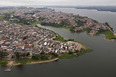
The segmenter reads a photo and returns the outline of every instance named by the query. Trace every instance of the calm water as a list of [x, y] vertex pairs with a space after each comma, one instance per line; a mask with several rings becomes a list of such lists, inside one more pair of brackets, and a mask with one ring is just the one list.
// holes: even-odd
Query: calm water
[[[76, 33], [72, 33], [66, 29], [58, 28], [48, 27], [44, 27], [46, 28], [54, 31], [59, 34], [66, 39], [67, 39], [71, 38], [77, 40], [75, 41], [80, 41], [80, 42], [94, 50], [92, 52], [84, 54], [84, 55], [71, 59], [65, 59], [54, 62], [42, 64], [29, 65], [17, 66], [13, 67], [13, 71], [11, 72], [4, 72], [5, 67], [0, 67], [0, 77], [35, 77], [39, 76], [37, 77], [116, 77], [116, 72], [115, 74], [116, 68], [116, 42], [111, 42], [104, 40], [104, 35], [96, 36], [91, 37], [93, 36], [86, 35], [86, 33], [82, 33], [78, 34]], [[114, 22], [116, 19], [116, 13], [108, 12], [94, 11], [96, 10], [90, 11], [92, 10], [83, 10], [71, 9], [61, 8], [63, 9], [58, 8], [55, 10], [60, 11], [58, 10], [65, 12], [71, 13], [78, 14], [85, 16], [87, 16], [95, 19], [101, 22], [105, 22], [106, 21], [110, 23], [110, 24], [114, 29], [116, 32], [116, 22]]]

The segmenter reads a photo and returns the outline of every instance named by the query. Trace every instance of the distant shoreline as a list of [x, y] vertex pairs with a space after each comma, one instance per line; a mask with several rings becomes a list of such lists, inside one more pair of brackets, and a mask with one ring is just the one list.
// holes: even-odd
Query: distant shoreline
[[101, 11], [108, 12], [112, 12], [116, 13], [116, 10], [104, 10], [96, 9], [84, 8], [74, 8], [77, 9], [83, 9], [92, 10]]

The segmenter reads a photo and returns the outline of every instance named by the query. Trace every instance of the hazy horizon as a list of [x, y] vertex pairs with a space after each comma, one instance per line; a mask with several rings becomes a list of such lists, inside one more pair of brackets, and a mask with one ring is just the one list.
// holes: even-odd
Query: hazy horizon
[[29, 1], [25, 0], [19, 0], [21, 1], [12, 0], [8, 1], [10, 0], [3, 0], [5, 1], [1, 0], [0, 0], [1, 2], [0, 1], [0, 6], [35, 6], [33, 5], [38, 6], [116, 6], [116, 0], [101, 0], [103, 1], [99, 0], [27, 0]]

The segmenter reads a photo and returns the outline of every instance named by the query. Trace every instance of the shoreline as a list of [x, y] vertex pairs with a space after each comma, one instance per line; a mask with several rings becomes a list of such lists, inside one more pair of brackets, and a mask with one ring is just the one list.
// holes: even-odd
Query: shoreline
[[116, 41], [116, 39], [109, 39], [111, 40], [104, 38], [106, 40], [112, 42]]
[[[47, 26], [50, 26], [50, 27], [55, 27], [55, 28], [65, 28], [65, 29], [72, 29], [68, 27], [56, 27], [56, 26], [50, 26], [50, 25], [47, 25]], [[116, 39], [106, 39], [106, 36], [105, 36], [105, 40], [112, 42], [116, 41]], [[110, 31], [113, 32], [114, 36], [116, 36], [116, 33], [113, 32], [113, 31]], [[37, 24], [37, 25], [46, 26], [46, 25]], [[81, 33], [81, 32], [84, 32], [84, 31], [81, 31], [76, 33]], [[96, 36], [97, 34], [94, 35], [90, 35], [90, 36]], [[68, 30], [72, 32], [76, 32], [76, 31], [71, 31], [71, 30]], [[102, 34], [101, 32], [100, 34]], [[39, 26], [38, 26], [39, 27]], [[43, 27], [42, 28], [43, 28]], [[45, 28], [46, 29], [46, 28]], [[48, 29], [47, 29], [48, 30]], [[51, 31], [51, 30], [50, 30]], [[86, 31], [85, 31], [86, 32]], [[88, 34], [88, 33], [87, 33]], [[104, 34], [105, 35], [105, 34]]]
[[[106, 40], [112, 42], [116, 41], [116, 39], [109, 39], [103, 38]], [[112, 33], [114, 34], [115, 37], [116, 35], [116, 33]]]
[[52, 62], [59, 60], [59, 58], [54, 58], [54, 59], [42, 61], [37, 61], [29, 63], [24, 64], [18, 63], [13, 64], [13, 66], [23, 65], [32, 64], [39, 64]]
[[[21, 65], [34, 64], [38, 64], [51, 62], [59, 60], [59, 58], [53, 58], [55, 59], [41, 61], [31, 61], [33, 62], [23, 64], [19, 63], [7, 62], [9, 63], [5, 66], [12, 66], [10, 65], [16, 66]], [[75, 43], [79, 44], [79, 51], [81, 48], [85, 48], [87, 49], [89, 48], [77, 41], [67, 41], [69, 40], [65, 41], [65, 43]], [[56, 35], [60, 36], [60, 35], [51, 30], [38, 26], [36, 27], [40, 28], [45, 29], [55, 33]], [[54, 37], [51, 39], [54, 41], [62, 42], [57, 40], [53, 40]], [[63, 37], [63, 39], [64, 39], [64, 38]]]

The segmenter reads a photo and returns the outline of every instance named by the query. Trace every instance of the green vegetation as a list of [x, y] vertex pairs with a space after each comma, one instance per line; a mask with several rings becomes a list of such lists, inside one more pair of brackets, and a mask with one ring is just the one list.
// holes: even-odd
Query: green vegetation
[[17, 19], [19, 20], [14, 20], [10, 21], [10, 22], [22, 25], [24, 26], [25, 25], [30, 25], [34, 22], [36, 21], [32, 20], [26, 20], [28, 19], [18, 17]]
[[25, 64], [38, 61], [50, 60], [58, 57], [59, 56], [55, 53], [47, 53], [47, 54], [43, 52], [39, 53], [41, 54], [33, 54], [31, 58], [26, 57], [26, 58], [19, 59], [15, 62], [18, 63]]
[[82, 31], [86, 31], [87, 35], [91, 30], [90, 28], [87, 28]]
[[71, 32], [75, 32], [74, 29], [76, 27], [71, 27], [70, 30]]
[[27, 63], [31, 63], [32, 61], [32, 59], [27, 58], [25, 59], [17, 60], [16, 63], [27, 64]]
[[[86, 48], [86, 49], [80, 51], [72, 52], [69, 51], [69, 53], [64, 53], [59, 56], [60, 59], [64, 59], [73, 58], [77, 56], [79, 56], [85, 53], [92, 51], [92, 50], [87, 47]], [[56, 34], [56, 38], [52, 39], [54, 40], [63, 42], [72, 41], [76, 42], [78, 41], [74, 41], [74, 39], [70, 39], [66, 40], [62, 37], [59, 35], [55, 33]], [[78, 43], [79, 43], [83, 46], [85, 47], [82, 43], [78, 42]], [[39, 28], [44, 29], [46, 28], [41, 28], [41, 27]], [[47, 30], [48, 30], [48, 29], [47, 28]], [[50, 31], [50, 30], [49, 29], [49, 31]]]
[[63, 21], [59, 24], [55, 23], [51, 23], [41, 22], [41, 25], [49, 26], [61, 28], [65, 28], [69, 27], [70, 23], [67, 21]]
[[64, 42], [68, 41], [66, 40], [62, 37], [59, 35], [57, 35], [56, 38], [52, 39], [54, 40]]
[[28, 58], [30, 54], [29, 52], [24, 53], [16, 52], [15, 52], [13, 56], [15, 56], [16, 61], [17, 60], [20, 60], [26, 58]]
[[41, 22], [41, 25], [49, 26], [61, 28], [61, 27], [65, 27], [63, 25], [55, 23], [51, 23]]
[[74, 28], [76, 27], [74, 27], [70, 28], [70, 31], [73, 32], [78, 32], [76, 33], [85, 32], [86, 32], [88, 35], [91, 30], [91, 28], [86, 28], [82, 30], [78, 31], [74, 31]]
[[7, 13], [5, 13], [3, 19], [5, 20], [9, 20], [11, 17], [11, 13], [12, 15], [15, 11], [16, 10], [12, 10]]
[[41, 24], [41, 21], [36, 21], [34, 22], [30, 23], [33, 25]]
[[13, 21], [9, 21], [9, 23], [13, 23], [24, 26], [27, 24], [20, 23]]
[[31, 58], [27, 58], [16, 60], [16, 63], [27, 64], [28, 63], [40, 61], [50, 60], [58, 57], [58, 58], [63, 59], [69, 59], [73, 58], [77, 56], [79, 56], [85, 53], [92, 51], [92, 50], [88, 48], [86, 49], [87, 50], [83, 49], [79, 51], [73, 52], [69, 51], [68, 53], [61, 53], [61, 54], [59, 57], [58, 54], [54, 53], [50, 53], [46, 54], [43, 52], [38, 55], [39, 54], [34, 54]]
[[11, 20], [9, 21], [10, 17], [10, 16], [9, 12], [8, 14], [3, 15], [5, 16], [0, 17], [0, 19], [4, 19], [7, 20], [11, 23], [13, 23], [18, 24], [23, 26], [28, 25], [32, 25], [41, 24], [41, 21], [39, 21], [28, 19], [30, 20], [23, 18], [21, 18], [18, 16], [13, 17], [17, 19], [18, 20]]
[[101, 30], [103, 29], [99, 30], [99, 32], [95, 35], [104, 34], [105, 34], [105, 38], [109, 40], [114, 39], [116, 39], [116, 37], [112, 31], [108, 30]]
[[10, 14], [11, 14], [15, 12], [15, 10], [11, 10], [7, 13]]
[[86, 50], [82, 49], [76, 54], [79, 56], [80, 56], [88, 52], [91, 52], [93, 50], [87, 47], [87, 49]]
[[11, 23], [13, 23], [18, 24], [23, 26], [28, 25], [32, 25], [41, 24], [41, 21], [37, 21], [32, 19], [21, 18], [20, 16], [14, 16], [13, 18], [17, 20], [10, 20], [10, 21], [8, 20], [12, 17], [10, 17], [13, 12], [14, 14], [14, 11], [10, 11], [10, 12], [4, 14], [4, 16], [0, 17], [1, 20], [1, 18], [10, 22]]
[[8, 61], [6, 60], [0, 60], [0, 65], [2, 66], [6, 66], [8, 63]]
[[[105, 34], [105, 38], [111, 40], [112, 39], [116, 39], [116, 37], [112, 31], [108, 30], [101, 30], [103, 29], [99, 30], [99, 32], [95, 35], [104, 34]], [[90, 28], [87, 28], [81, 31], [77, 31], [78, 33], [81, 32], [85, 32], [85, 30], [88, 35], [91, 30]], [[76, 32], [72, 29], [74, 28], [70, 29], [71, 32]]]
[[77, 56], [83, 55], [85, 53], [92, 51], [92, 50], [87, 47], [86, 49], [83, 49], [79, 51], [71, 52], [69, 51], [68, 53], [64, 53], [59, 56], [60, 59], [69, 59], [73, 58]]
[[3, 66], [7, 65], [8, 61], [6, 60], [5, 59], [5, 58], [8, 54], [6, 52], [0, 51], [0, 65]]
[[59, 56], [60, 59], [69, 59], [73, 58], [77, 56], [75, 53], [75, 55], [73, 54], [66, 53], [64, 54]]
[[58, 57], [57, 53], [48, 53], [42, 52], [38, 55], [39, 54], [34, 54], [32, 57], [33, 60], [47, 60], [52, 59]]
[[116, 39], [116, 37], [113, 32], [109, 31], [105, 31], [104, 33], [106, 38], [107, 39], [111, 40], [112, 39]]
[[4, 20], [2, 19], [6, 16], [3, 15], [0, 15], [0, 20]]
[[78, 33], [82, 32], [86, 32], [88, 35], [91, 30], [90, 28], [86, 28], [80, 31], [75, 31]]

